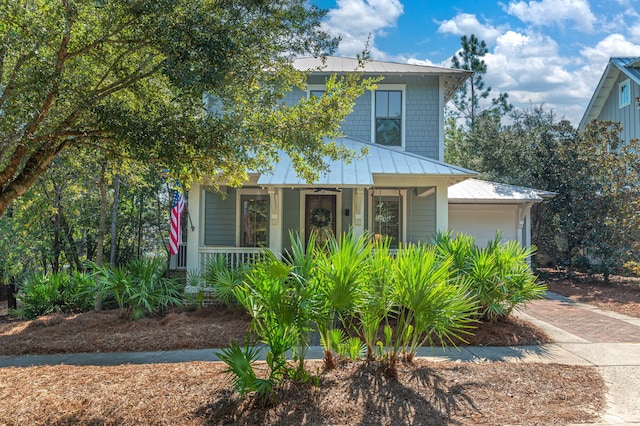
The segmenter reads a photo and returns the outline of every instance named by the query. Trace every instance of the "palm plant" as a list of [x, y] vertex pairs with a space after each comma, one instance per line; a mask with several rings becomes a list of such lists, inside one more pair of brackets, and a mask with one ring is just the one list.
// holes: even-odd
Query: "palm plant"
[[[370, 259], [373, 246], [367, 235], [355, 236], [351, 230], [342, 234], [339, 239], [333, 238], [328, 241], [326, 251], [318, 251], [317, 257], [318, 269], [320, 273], [321, 289], [322, 296], [327, 309], [328, 316], [326, 322], [317, 324], [321, 335], [328, 333], [336, 324], [338, 319], [344, 320], [346, 316], [354, 314], [356, 306], [362, 305], [366, 294], [365, 287], [369, 278]], [[332, 360], [333, 355], [330, 347], [325, 347], [325, 365], [330, 366], [334, 364]], [[330, 341], [329, 337], [325, 335], [323, 341]]]
[[[239, 303], [246, 308], [252, 317], [251, 326], [262, 342], [268, 346], [267, 363], [270, 369], [272, 378], [280, 380], [285, 372], [287, 363], [286, 352], [293, 349], [296, 345], [306, 347], [311, 332], [315, 329], [313, 325], [322, 315], [321, 302], [313, 291], [309, 290], [303, 277], [294, 273], [292, 267], [278, 260], [269, 252], [265, 252], [263, 261], [257, 264], [247, 275], [244, 282], [233, 290]], [[304, 347], [296, 352], [300, 371], [304, 370]]]
[[102, 297], [113, 296], [122, 311], [128, 311], [129, 318], [135, 320], [142, 318], [148, 314], [162, 314], [168, 307], [173, 305], [178, 306], [182, 305], [182, 287], [178, 282], [164, 277], [166, 265], [163, 259], [155, 258], [143, 258], [130, 261], [123, 267], [100, 266], [94, 265], [97, 282], [97, 290]]
[[396, 270], [394, 257], [390, 254], [390, 239], [386, 238], [375, 243], [373, 251], [369, 259], [369, 279], [364, 283], [363, 296], [355, 309], [359, 327], [358, 331], [367, 349], [367, 358], [372, 361], [376, 356], [377, 338], [378, 332], [382, 324], [388, 321], [388, 315], [392, 307], [391, 292], [391, 284], [394, 280]]
[[450, 280], [451, 258], [440, 261], [434, 248], [421, 245], [412, 245], [401, 249], [395, 262], [397, 270], [393, 284], [392, 298], [394, 302], [397, 322], [396, 334], [389, 362], [393, 363], [401, 352], [405, 352], [407, 360], [412, 361], [418, 348], [428, 342], [433, 343], [432, 339], [435, 335], [443, 342], [453, 342], [453, 338], [459, 338], [471, 327], [472, 317], [476, 309], [476, 302], [469, 297], [465, 287], [451, 284]]
[[216, 301], [223, 303], [228, 306], [235, 302], [234, 288], [241, 283], [250, 267], [245, 264], [232, 269], [224, 255], [217, 255], [208, 259], [204, 267], [204, 271], [201, 275], [201, 285], [212, 289], [213, 295]]
[[29, 319], [55, 312], [85, 311], [91, 308], [93, 300], [91, 290], [95, 286], [93, 276], [84, 272], [74, 270], [70, 272], [64, 271], [46, 274], [41, 272], [28, 277], [22, 284], [18, 293], [18, 297], [21, 302], [21, 307], [12, 313]]

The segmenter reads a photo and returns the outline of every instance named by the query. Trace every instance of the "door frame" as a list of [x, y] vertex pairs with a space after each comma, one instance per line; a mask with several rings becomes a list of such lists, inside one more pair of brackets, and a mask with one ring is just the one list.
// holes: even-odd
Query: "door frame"
[[342, 233], [342, 190], [339, 192], [329, 191], [325, 190], [317, 191], [313, 189], [300, 190], [300, 216], [299, 214], [300, 222], [300, 236], [306, 240], [306, 195], [318, 195], [335, 196], [336, 202], [336, 212], [335, 216], [336, 224], [336, 237]]

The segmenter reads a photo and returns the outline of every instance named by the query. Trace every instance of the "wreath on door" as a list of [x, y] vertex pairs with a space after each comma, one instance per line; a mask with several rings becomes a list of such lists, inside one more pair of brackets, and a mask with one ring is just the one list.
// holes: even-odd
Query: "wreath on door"
[[318, 207], [320, 208], [315, 208], [311, 211], [311, 215], [310, 220], [312, 225], [318, 228], [323, 228], [327, 226], [331, 223], [331, 213], [327, 208]]

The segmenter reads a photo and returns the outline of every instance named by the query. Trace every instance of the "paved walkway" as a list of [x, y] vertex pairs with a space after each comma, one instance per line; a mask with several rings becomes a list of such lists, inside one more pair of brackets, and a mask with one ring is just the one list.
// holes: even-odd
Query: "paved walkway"
[[[424, 348], [417, 354], [438, 361], [467, 361], [528, 362], [591, 366], [597, 367], [607, 385], [607, 409], [601, 420], [602, 424], [640, 424], [640, 320], [575, 302], [550, 292], [545, 300], [533, 302], [514, 314], [533, 323], [547, 332], [556, 343], [540, 346], [498, 347], [466, 347], [458, 349]], [[0, 367], [62, 364], [77, 365], [107, 365], [204, 361], [218, 361], [212, 349], [193, 350], [129, 353], [95, 353], [25, 356], [0, 356]], [[322, 358], [323, 354], [321, 347], [311, 347], [307, 359]]]

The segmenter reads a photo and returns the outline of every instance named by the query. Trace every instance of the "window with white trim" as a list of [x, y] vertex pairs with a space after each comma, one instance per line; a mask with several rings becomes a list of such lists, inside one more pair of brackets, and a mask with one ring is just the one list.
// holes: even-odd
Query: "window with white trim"
[[374, 142], [381, 145], [399, 147], [403, 147], [404, 107], [404, 90], [397, 88], [388, 88], [382, 87], [374, 92], [374, 110], [373, 114], [374, 118], [373, 128], [374, 132]]
[[402, 204], [401, 200], [396, 197], [381, 196], [383, 197], [374, 197], [373, 226], [373, 232], [376, 238], [382, 238], [389, 237], [391, 248], [397, 248], [401, 240], [401, 222], [402, 214], [401, 210]]
[[267, 247], [269, 243], [269, 215], [270, 201], [268, 195], [246, 194], [248, 195], [240, 195], [240, 246], [245, 247]]
[[619, 107], [621, 108], [626, 106], [631, 103], [631, 91], [630, 80], [628, 79], [619, 84]]

